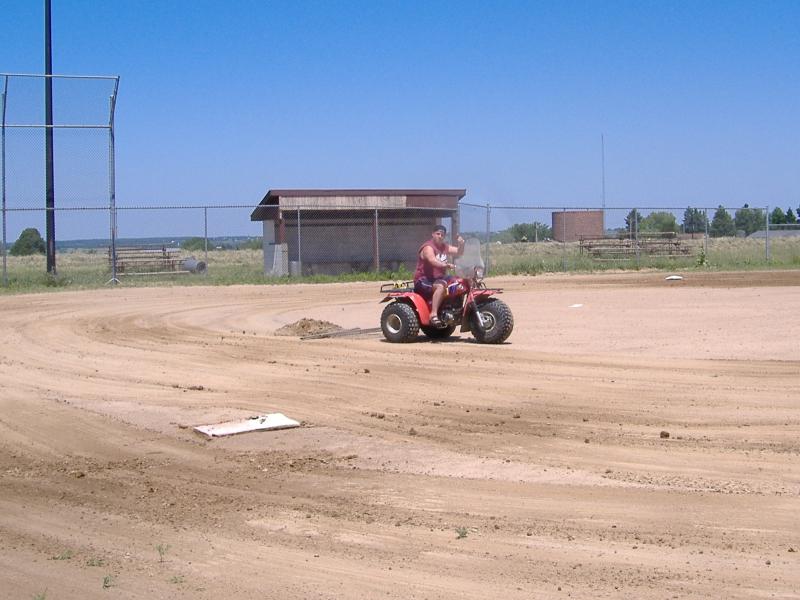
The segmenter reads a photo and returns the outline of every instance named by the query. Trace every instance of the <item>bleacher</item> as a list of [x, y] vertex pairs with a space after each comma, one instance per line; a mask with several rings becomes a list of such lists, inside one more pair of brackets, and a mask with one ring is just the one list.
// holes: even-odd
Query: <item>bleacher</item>
[[112, 248], [108, 249], [109, 266], [113, 266], [114, 258], [116, 258], [116, 275], [150, 275], [184, 273], [191, 272], [184, 268], [184, 260], [181, 256], [181, 249], [176, 247], [141, 245], [143, 246], [128, 246], [116, 247], [112, 257]]
[[580, 253], [597, 260], [624, 260], [631, 259], [637, 256], [658, 257], [676, 257], [687, 256], [691, 251], [674, 232], [648, 232], [639, 234], [638, 238], [633, 238], [623, 235], [615, 238], [600, 236], [581, 236], [579, 242]]

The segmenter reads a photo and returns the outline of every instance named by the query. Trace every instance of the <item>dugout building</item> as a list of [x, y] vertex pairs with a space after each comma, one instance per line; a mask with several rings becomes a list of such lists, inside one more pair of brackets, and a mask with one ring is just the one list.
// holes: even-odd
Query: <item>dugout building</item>
[[435, 224], [443, 224], [448, 227], [448, 237], [454, 240], [458, 232], [458, 202], [467, 194], [465, 189], [364, 189], [346, 190], [326, 189], [308, 190], [295, 189], [291, 190], [269, 190], [251, 214], [251, 221], [262, 221], [263, 231], [264, 273], [269, 276], [330, 274], [375, 271], [395, 271], [402, 265], [413, 271], [419, 246], [428, 239]]

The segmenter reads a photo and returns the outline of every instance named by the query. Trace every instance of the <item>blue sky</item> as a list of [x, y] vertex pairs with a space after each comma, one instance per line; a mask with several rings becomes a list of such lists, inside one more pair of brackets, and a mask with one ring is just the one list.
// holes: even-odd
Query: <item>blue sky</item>
[[[423, 187], [467, 188], [467, 202], [556, 206], [601, 206], [601, 133], [605, 139], [606, 205], [668, 207], [766, 205], [797, 208], [800, 196], [800, 1], [726, 2], [414, 2], [118, 1], [53, 0], [53, 71], [65, 74], [121, 75], [116, 118], [117, 204], [256, 204], [268, 188]], [[6, 0], [2, 10], [5, 23], [0, 72], [43, 73], [43, 2]], [[97, 113], [102, 116], [108, 94], [101, 92]]]

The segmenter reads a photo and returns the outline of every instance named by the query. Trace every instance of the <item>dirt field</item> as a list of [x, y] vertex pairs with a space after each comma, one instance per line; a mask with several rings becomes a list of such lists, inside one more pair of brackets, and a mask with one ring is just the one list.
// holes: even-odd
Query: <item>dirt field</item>
[[[663, 273], [493, 279], [515, 313], [515, 330], [504, 346], [481, 346], [464, 337], [438, 343], [388, 344], [378, 335], [308, 340], [273, 333], [302, 318], [325, 320], [345, 328], [376, 328], [381, 308], [376, 284], [119, 289], [0, 297], [0, 597], [17, 599], [264, 598], [471, 598], [800, 598], [800, 272], [689, 274], [681, 282], [666, 282]], [[302, 428], [205, 440], [192, 426], [277, 411], [303, 422]]]

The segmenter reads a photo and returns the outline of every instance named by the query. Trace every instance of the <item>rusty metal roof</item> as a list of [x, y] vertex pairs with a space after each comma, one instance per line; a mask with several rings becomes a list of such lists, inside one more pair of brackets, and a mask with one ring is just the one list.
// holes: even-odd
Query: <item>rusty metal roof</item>
[[272, 220], [276, 218], [276, 212], [283, 210], [307, 209], [324, 210], [395, 209], [435, 209], [447, 212], [457, 211], [459, 201], [466, 195], [466, 189], [285, 189], [283, 190], [269, 190], [250, 216], [252, 221]]

